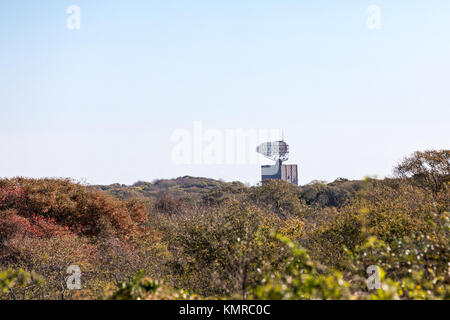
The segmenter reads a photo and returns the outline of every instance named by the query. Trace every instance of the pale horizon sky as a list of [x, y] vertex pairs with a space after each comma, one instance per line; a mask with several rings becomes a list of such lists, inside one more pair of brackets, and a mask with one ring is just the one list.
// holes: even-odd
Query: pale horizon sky
[[[259, 164], [194, 164], [176, 165], [170, 156], [176, 144], [171, 138], [176, 130], [194, 131], [194, 122], [200, 121], [205, 129], [224, 133], [228, 129], [258, 130], [281, 129], [291, 148], [290, 163], [298, 164], [300, 185], [315, 180], [332, 181], [339, 177], [361, 179], [367, 176], [387, 177], [396, 163], [416, 150], [449, 149], [450, 89], [450, 0], [349, 0], [344, 3], [331, 0], [300, 1], [296, 0], [162, 1], [77, 0], [65, 1], [1, 0], [0, 8], [0, 177], [68, 177], [94, 184], [131, 183], [190, 175], [255, 184], [261, 179]], [[81, 10], [81, 30], [70, 30], [66, 27], [67, 7], [77, 5]], [[381, 10], [381, 30], [371, 30], [366, 26], [367, 8], [376, 4]]]

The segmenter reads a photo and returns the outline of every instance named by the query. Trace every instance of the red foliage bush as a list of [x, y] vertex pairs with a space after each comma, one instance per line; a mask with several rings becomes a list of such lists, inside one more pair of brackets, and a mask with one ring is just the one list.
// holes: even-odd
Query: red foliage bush
[[[133, 236], [137, 229], [137, 225], [146, 221], [147, 215], [145, 206], [133, 201], [125, 203], [108, 195], [104, 192], [91, 190], [84, 186], [74, 183], [69, 180], [43, 179], [30, 179], [18, 178], [10, 180], [0, 180], [0, 211], [9, 209], [14, 210], [18, 216], [29, 219], [28, 223], [45, 233], [65, 232], [69, 229], [79, 234], [90, 236], [98, 236], [102, 234], [116, 235], [125, 238]], [[21, 220], [23, 225], [19, 227], [17, 221], [11, 225], [16, 225], [19, 229], [27, 224], [25, 220]], [[34, 233], [39, 232], [35, 229]]]
[[41, 231], [39, 227], [31, 223], [29, 219], [20, 216], [13, 212], [12, 213], [8, 212], [0, 220], [0, 239], [7, 239], [13, 236], [22, 236], [20, 237], [29, 236], [39, 236], [39, 237], [44, 235], [42, 231]]
[[15, 185], [17, 186], [6, 185], [4, 186], [0, 185], [0, 210], [9, 209], [7, 208], [16, 207], [20, 207], [24, 205], [25, 205], [25, 195], [23, 189], [19, 186]]
[[0, 215], [0, 239], [8, 239], [12, 237], [24, 237], [28, 236], [37, 237], [44, 237], [48, 238], [58, 236], [67, 235], [71, 233], [69, 228], [57, 224], [54, 219], [42, 217], [43, 216], [33, 215], [28, 218], [18, 215], [16, 211], [9, 210]]

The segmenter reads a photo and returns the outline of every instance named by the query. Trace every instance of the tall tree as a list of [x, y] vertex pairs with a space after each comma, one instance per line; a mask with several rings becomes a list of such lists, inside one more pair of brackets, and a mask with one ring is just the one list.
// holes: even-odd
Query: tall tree
[[430, 189], [435, 193], [439, 192], [444, 186], [444, 184], [450, 182], [450, 150], [426, 150], [428, 151], [421, 152], [417, 151], [411, 156], [406, 158], [399, 164], [395, 168], [395, 173], [398, 177], [405, 178], [410, 178], [413, 183], [422, 188]]

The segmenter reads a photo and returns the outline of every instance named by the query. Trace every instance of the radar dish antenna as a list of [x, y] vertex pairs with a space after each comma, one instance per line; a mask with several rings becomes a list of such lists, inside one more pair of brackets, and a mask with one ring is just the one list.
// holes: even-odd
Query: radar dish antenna
[[282, 161], [287, 161], [289, 158], [289, 146], [286, 142], [282, 141], [277, 141], [273, 142], [269, 142], [263, 143], [262, 144], [258, 146], [256, 151], [266, 157], [277, 162], [279, 161], [284, 162]]

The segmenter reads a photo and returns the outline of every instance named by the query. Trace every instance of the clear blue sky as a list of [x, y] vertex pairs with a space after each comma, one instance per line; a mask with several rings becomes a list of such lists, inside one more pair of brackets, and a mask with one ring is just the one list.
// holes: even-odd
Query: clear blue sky
[[[290, 162], [299, 164], [300, 183], [305, 184], [314, 179], [333, 180], [338, 177], [361, 178], [367, 175], [388, 176], [394, 164], [415, 150], [450, 147], [450, 0], [358, 0], [340, 1], [258, 0], [196, 1], [40, 0], [1, 0], [0, 5], [0, 177], [71, 177], [93, 183], [132, 183], [136, 181], [191, 175], [257, 183], [260, 173], [259, 165], [175, 165], [171, 160], [172, 134], [177, 127], [192, 130], [194, 121], [202, 121], [204, 127], [220, 130], [240, 128], [283, 129], [291, 150]], [[66, 29], [67, 7], [74, 4], [81, 8], [81, 30]], [[369, 30], [366, 25], [368, 5], [378, 5], [381, 9], [381, 30]]]

